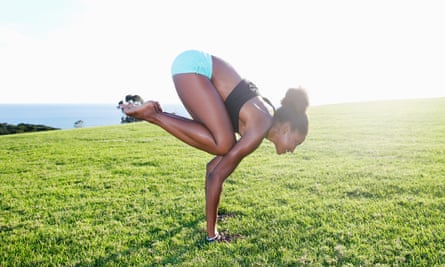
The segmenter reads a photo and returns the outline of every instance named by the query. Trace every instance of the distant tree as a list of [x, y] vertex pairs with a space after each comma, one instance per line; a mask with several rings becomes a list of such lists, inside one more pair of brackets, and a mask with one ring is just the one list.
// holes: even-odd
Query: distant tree
[[4, 135], [9, 133], [5, 123], [1, 123], [0, 126], [0, 135]]
[[84, 127], [84, 121], [83, 120], [79, 120], [75, 122], [74, 125], [75, 128], [80, 128]]
[[19, 123], [18, 125], [14, 125], [5, 123], [0, 123], [0, 135], [14, 134], [18, 133], [33, 132], [41, 131], [56, 130], [60, 130], [60, 128], [56, 128], [48, 126], [31, 124]]
[[138, 104], [139, 105], [144, 103], [144, 100], [138, 95], [128, 95], [125, 97], [125, 101], [128, 103]]
[[118, 102], [118, 104], [117, 108], [122, 110], [121, 111], [125, 115], [121, 117], [121, 123], [129, 123], [136, 122], [140, 121], [140, 120], [130, 116], [126, 115], [120, 107], [120, 105], [125, 103], [130, 103], [134, 105], [142, 105], [144, 102], [143, 98], [141, 96], [137, 95], [130, 95], [130, 94], [125, 96], [125, 102], [122, 100]]

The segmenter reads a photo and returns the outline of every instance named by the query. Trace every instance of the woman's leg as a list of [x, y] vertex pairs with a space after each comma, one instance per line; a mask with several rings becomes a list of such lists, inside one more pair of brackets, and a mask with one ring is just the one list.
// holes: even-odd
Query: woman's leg
[[161, 127], [174, 136], [186, 143], [194, 147], [215, 155], [223, 155], [227, 153], [235, 143], [235, 136], [228, 115], [221, 97], [209, 79], [199, 74], [179, 74], [174, 76], [175, 87], [179, 96], [185, 107], [191, 114], [193, 120], [172, 114], [163, 112], [157, 102], [149, 101], [143, 105], [134, 107], [123, 106], [124, 111], [127, 115], [153, 123]]
[[217, 90], [208, 78], [198, 74], [180, 74], [173, 77], [176, 89], [179, 97], [186, 108], [192, 117], [194, 121], [203, 126], [205, 130], [197, 132], [199, 141], [202, 138], [204, 145], [215, 151], [214, 155], [224, 155], [230, 150], [235, 143], [235, 136], [230, 119], [223, 101]]

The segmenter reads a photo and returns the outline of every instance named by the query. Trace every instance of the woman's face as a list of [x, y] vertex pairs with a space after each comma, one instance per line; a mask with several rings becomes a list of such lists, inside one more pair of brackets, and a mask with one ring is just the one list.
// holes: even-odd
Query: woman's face
[[282, 124], [274, 141], [275, 146], [277, 155], [278, 154], [283, 154], [289, 152], [294, 152], [295, 148], [299, 145], [305, 140], [305, 136], [301, 135], [297, 130], [292, 131], [290, 128], [290, 125], [285, 123], [286, 124]]

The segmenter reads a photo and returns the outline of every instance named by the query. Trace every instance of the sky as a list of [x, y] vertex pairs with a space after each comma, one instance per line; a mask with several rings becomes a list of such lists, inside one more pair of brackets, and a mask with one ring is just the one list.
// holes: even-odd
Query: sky
[[232, 64], [241, 76], [252, 81], [259, 87], [261, 94], [278, 104], [288, 88], [301, 86], [306, 89], [312, 105], [391, 99], [445, 97], [445, 3], [440, 0], [375, 0], [371, 1], [351, 0], [272, 1], [252, 0], [227, 0], [223, 1], [203, 0], [169, 0], [157, 1], [135, 0], [0, 0], [0, 103], [116, 103], [128, 94], [138, 94], [146, 100], [153, 99], [165, 103], [179, 103], [170, 74], [170, 65], [176, 55], [185, 49], [200, 49], [220, 57]]

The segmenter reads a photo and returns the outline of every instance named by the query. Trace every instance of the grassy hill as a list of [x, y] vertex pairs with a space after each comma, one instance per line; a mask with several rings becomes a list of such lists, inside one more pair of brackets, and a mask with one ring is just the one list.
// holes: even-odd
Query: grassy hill
[[445, 98], [432, 99], [374, 102], [310, 107], [310, 133], [305, 143], [292, 154], [277, 156], [271, 143], [266, 140], [256, 152], [244, 160], [225, 184], [219, 213], [231, 215], [219, 224], [220, 231], [240, 235], [240, 239], [228, 244], [205, 244], [204, 183], [205, 165], [212, 157], [183, 144], [156, 127], [146, 123], [0, 136], [0, 266], [124, 266], [133, 265], [232, 266], [311, 266], [360, 265], [443, 266], [445, 262]]

